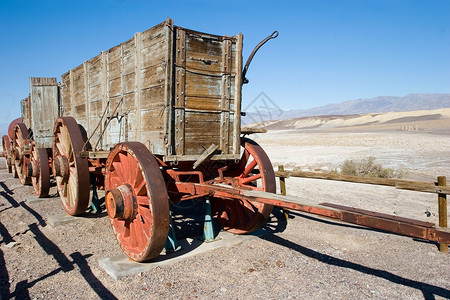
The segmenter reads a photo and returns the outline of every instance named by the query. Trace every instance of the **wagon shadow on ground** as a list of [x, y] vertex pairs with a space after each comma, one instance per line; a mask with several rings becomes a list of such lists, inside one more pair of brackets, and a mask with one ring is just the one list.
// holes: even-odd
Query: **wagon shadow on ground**
[[69, 255], [71, 259], [68, 258], [55, 243], [54, 243], [42, 232], [37, 224], [34, 223], [29, 225], [29, 229], [34, 235], [34, 237], [40, 246], [48, 255], [53, 257], [58, 264], [59, 267], [40, 277], [30, 281], [24, 280], [17, 283], [14, 291], [8, 297], [19, 299], [30, 299], [29, 294], [29, 289], [38, 283], [46, 279], [62, 272], [67, 273], [75, 270], [75, 266], [78, 266], [79, 272], [94, 292], [102, 299], [117, 299], [101, 282], [93, 273], [86, 259], [92, 256], [92, 254], [87, 254], [83, 255], [79, 252], [74, 252]]
[[[377, 232], [384, 233], [397, 236], [404, 237], [404, 235], [379, 229], [366, 227], [362, 226], [344, 223], [340, 221], [333, 219], [326, 219], [326, 217], [321, 218], [306, 214], [294, 211], [289, 211], [289, 218], [294, 219], [295, 217], [299, 217], [310, 220], [330, 225], [347, 228], [351, 228], [361, 230], [373, 232]], [[439, 243], [431, 241], [419, 239], [420, 238], [411, 238], [416, 242], [433, 245], [439, 250]]]
[[[203, 238], [205, 215], [205, 201], [194, 201], [191, 203], [184, 203], [181, 205], [175, 205], [171, 204], [172, 218], [173, 225], [177, 239], [181, 248], [179, 251], [174, 252], [170, 252], [164, 255], [161, 255], [145, 263], [151, 263], [163, 261], [181, 256], [193, 251], [205, 243]], [[268, 220], [261, 229], [258, 230], [247, 235], [258, 236], [281, 232], [285, 230], [287, 223], [282, 210], [275, 208]], [[214, 237], [217, 238], [222, 229], [218, 223], [213, 219], [213, 227]]]
[[[260, 234], [259, 238], [290, 249], [323, 263], [360, 272], [366, 274], [378, 277], [389, 281], [393, 283], [416, 289], [421, 291], [425, 299], [435, 299], [435, 296], [450, 298], [450, 290], [437, 286], [405, 278], [387, 271], [369, 267], [356, 263], [337, 258], [330, 255], [321, 253], [315, 250], [310, 249], [276, 235], [274, 233], [282, 232], [286, 227], [287, 223], [282, 211], [276, 208], [273, 213], [272, 217], [261, 230], [267, 234]], [[365, 230], [383, 232], [385, 231], [357, 226], [339, 223], [312, 217], [294, 212], [289, 212], [289, 218], [293, 218], [293, 216], [298, 216], [333, 225], [354, 228], [361, 230]]]
[[42, 232], [41, 228], [47, 225], [45, 221], [40, 214], [30, 207], [23, 201], [17, 202], [12, 195], [14, 194], [1, 180], [0, 185], [5, 191], [0, 191], [0, 196], [12, 205], [6, 208], [17, 209], [21, 207], [36, 218], [37, 223], [28, 224], [28, 229], [24, 232], [19, 233], [12, 236], [4, 225], [0, 222], [0, 234], [2, 238], [0, 244], [8, 244], [14, 241], [14, 237], [29, 231], [34, 234], [34, 238], [42, 249], [47, 255], [52, 256], [59, 266], [59, 267], [44, 275], [31, 281], [25, 280], [19, 281], [15, 286], [14, 291], [10, 291], [11, 285], [4, 252], [0, 248], [0, 299], [8, 299], [12, 298], [21, 299], [30, 299], [29, 289], [38, 283], [61, 272], [66, 273], [75, 270], [75, 265], [79, 269], [78, 271], [96, 294], [102, 299], [117, 299], [101, 282], [94, 274], [89, 265], [87, 259], [93, 254], [86, 254], [84, 255], [79, 252], [70, 253], [70, 259], [63, 253], [59, 247]]

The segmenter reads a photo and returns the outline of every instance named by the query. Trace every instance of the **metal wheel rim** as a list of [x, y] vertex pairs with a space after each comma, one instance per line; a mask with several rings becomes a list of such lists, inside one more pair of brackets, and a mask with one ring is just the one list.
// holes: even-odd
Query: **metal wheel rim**
[[[130, 186], [136, 199], [137, 203], [136, 215], [130, 220], [124, 220], [110, 217], [111, 226], [118, 241], [124, 253], [133, 260], [139, 262], [151, 259], [159, 255], [163, 248], [166, 242], [168, 234], [170, 221], [168, 196], [165, 183], [157, 161], [145, 146], [138, 142], [129, 142], [116, 145], [110, 153], [107, 160], [106, 171], [105, 186], [107, 193], [116, 188], [125, 184]], [[109, 212], [108, 203], [107, 208]]]
[[[273, 209], [272, 205], [241, 200], [229, 200], [213, 198], [212, 205], [212, 211], [213, 215], [219, 224], [226, 230], [235, 234], [245, 234], [259, 229], [266, 221]], [[242, 185], [257, 190], [274, 193], [276, 192], [276, 186], [275, 175], [270, 160], [265, 152], [259, 144], [244, 137], [241, 141], [241, 145], [244, 149], [242, 157], [239, 163], [234, 165], [229, 171], [230, 175], [238, 179]], [[255, 176], [254, 171], [258, 166], [260, 176]], [[253, 186], [259, 179], [261, 187]]]
[[12, 141], [13, 139], [14, 141], [15, 132], [15, 128], [16, 124], [24, 122], [22, 120], [22, 118], [18, 118], [14, 120], [13, 120], [8, 127], [8, 135]]
[[33, 187], [35, 192], [36, 196], [40, 198], [48, 196], [50, 187], [50, 171], [48, 159], [48, 154], [46, 149], [42, 148], [38, 148], [33, 145], [31, 155], [31, 162], [37, 164], [39, 168], [39, 172], [36, 177], [31, 177]]
[[70, 117], [59, 117], [55, 123], [53, 149], [53, 161], [60, 156], [65, 156], [69, 162], [69, 175], [67, 181], [60, 176], [57, 177], [53, 169], [53, 173], [56, 182], [59, 195], [64, 208], [69, 215], [78, 215], [86, 212], [89, 202], [90, 185], [89, 178], [89, 169], [88, 160], [75, 154], [81, 151], [84, 143], [80, 129], [74, 118]]

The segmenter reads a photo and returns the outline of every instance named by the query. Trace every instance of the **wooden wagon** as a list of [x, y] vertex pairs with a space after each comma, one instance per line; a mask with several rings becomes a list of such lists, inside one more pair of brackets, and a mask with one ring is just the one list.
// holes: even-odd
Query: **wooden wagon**
[[[124, 252], [132, 259], [142, 261], [159, 255], [166, 242], [169, 229], [169, 197], [172, 202], [204, 198], [208, 193], [193, 193], [179, 188], [179, 183], [195, 184], [218, 179], [229, 184], [238, 184], [275, 193], [275, 177], [270, 161], [259, 145], [248, 139], [241, 139], [241, 131], [242, 41], [242, 33], [235, 36], [219, 36], [195, 31], [176, 26], [170, 19], [144, 32], [135, 34], [133, 38], [104, 52], [62, 75], [61, 90], [61, 117], [57, 119], [54, 131], [53, 168], [60, 196], [66, 211], [73, 216], [84, 213], [89, 203], [89, 178], [94, 176], [101, 185], [103, 174], [106, 193], [105, 202], [112, 226]], [[222, 226], [236, 233], [246, 233], [259, 228], [270, 214], [273, 206], [244, 201], [232, 203], [222, 198], [211, 198], [213, 214]]]
[[[7, 153], [14, 158], [14, 168], [24, 184], [31, 180], [41, 194], [47, 178], [46, 171], [51, 168], [64, 209], [71, 215], [84, 214], [88, 208], [91, 187], [105, 188], [105, 204], [112, 228], [124, 254], [136, 261], [143, 261], [158, 256], [168, 240], [170, 221], [169, 201], [173, 203], [189, 200], [205, 200], [211, 204], [211, 215], [224, 229], [237, 234], [252, 232], [263, 225], [275, 205], [342, 220], [348, 222], [448, 244], [450, 240], [450, 232], [428, 223], [340, 206], [317, 205], [295, 197], [276, 195], [275, 174], [268, 156], [257, 143], [244, 136], [252, 132], [241, 129], [241, 89], [250, 61], [257, 50], [270, 39], [276, 37], [277, 31], [258, 44], [244, 67], [242, 63], [242, 33], [235, 36], [221, 36], [203, 33], [175, 26], [170, 19], [144, 32], [135, 34], [133, 38], [100, 54], [62, 75], [59, 97], [55, 79], [31, 78], [31, 96], [22, 101], [22, 120], [17, 120], [12, 133], [13, 145]], [[53, 105], [51, 110], [41, 108]], [[4, 145], [10, 140], [4, 138]]]
[[50, 185], [50, 175], [51, 153], [53, 133], [53, 126], [59, 114], [59, 90], [56, 78], [30, 77], [30, 92], [29, 96], [21, 101], [21, 105], [22, 117], [11, 122], [8, 131], [8, 136], [3, 136], [3, 148], [7, 150], [5, 154], [8, 168], [8, 171], [12, 172], [14, 177], [18, 177], [21, 183], [25, 185], [33, 184], [35, 194], [39, 197], [44, 197], [48, 196]]

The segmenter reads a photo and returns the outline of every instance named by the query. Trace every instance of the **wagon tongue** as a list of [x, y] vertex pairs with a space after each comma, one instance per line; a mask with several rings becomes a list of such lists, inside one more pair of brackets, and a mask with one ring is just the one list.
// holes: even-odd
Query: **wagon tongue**
[[[437, 227], [432, 223], [379, 213], [371, 211], [344, 206], [327, 203], [317, 204], [302, 198], [293, 196], [287, 196], [259, 191], [227, 187], [223, 185], [212, 184], [207, 186], [210, 194], [217, 195], [229, 199], [237, 200], [239, 199], [253, 202], [257, 202], [323, 216], [340, 220], [345, 222], [386, 231], [412, 237], [446, 244], [450, 244], [450, 229], [441, 227]], [[205, 187], [205, 185], [195, 184], [198, 191]]]

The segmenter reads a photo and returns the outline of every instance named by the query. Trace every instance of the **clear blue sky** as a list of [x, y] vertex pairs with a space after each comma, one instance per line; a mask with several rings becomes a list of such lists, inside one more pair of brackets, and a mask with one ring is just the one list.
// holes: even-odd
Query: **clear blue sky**
[[0, 47], [0, 124], [20, 116], [19, 101], [29, 94], [28, 76], [58, 77], [101, 52], [131, 38], [135, 32], [143, 31], [163, 21], [168, 16], [174, 19], [176, 25], [210, 33], [232, 35], [242, 32], [244, 36], [244, 60], [258, 42], [276, 29], [280, 32], [279, 37], [265, 45], [256, 56], [247, 75], [251, 82], [243, 88], [244, 107], [263, 91], [282, 108], [304, 109], [341, 101], [385, 95], [402, 96], [409, 93], [450, 93], [450, 1], [357, 0], [349, 1], [136, 1], [131, 0], [89, 1], [18, 1], [2, 0], [0, 6], [0, 26], [1, 30]]

